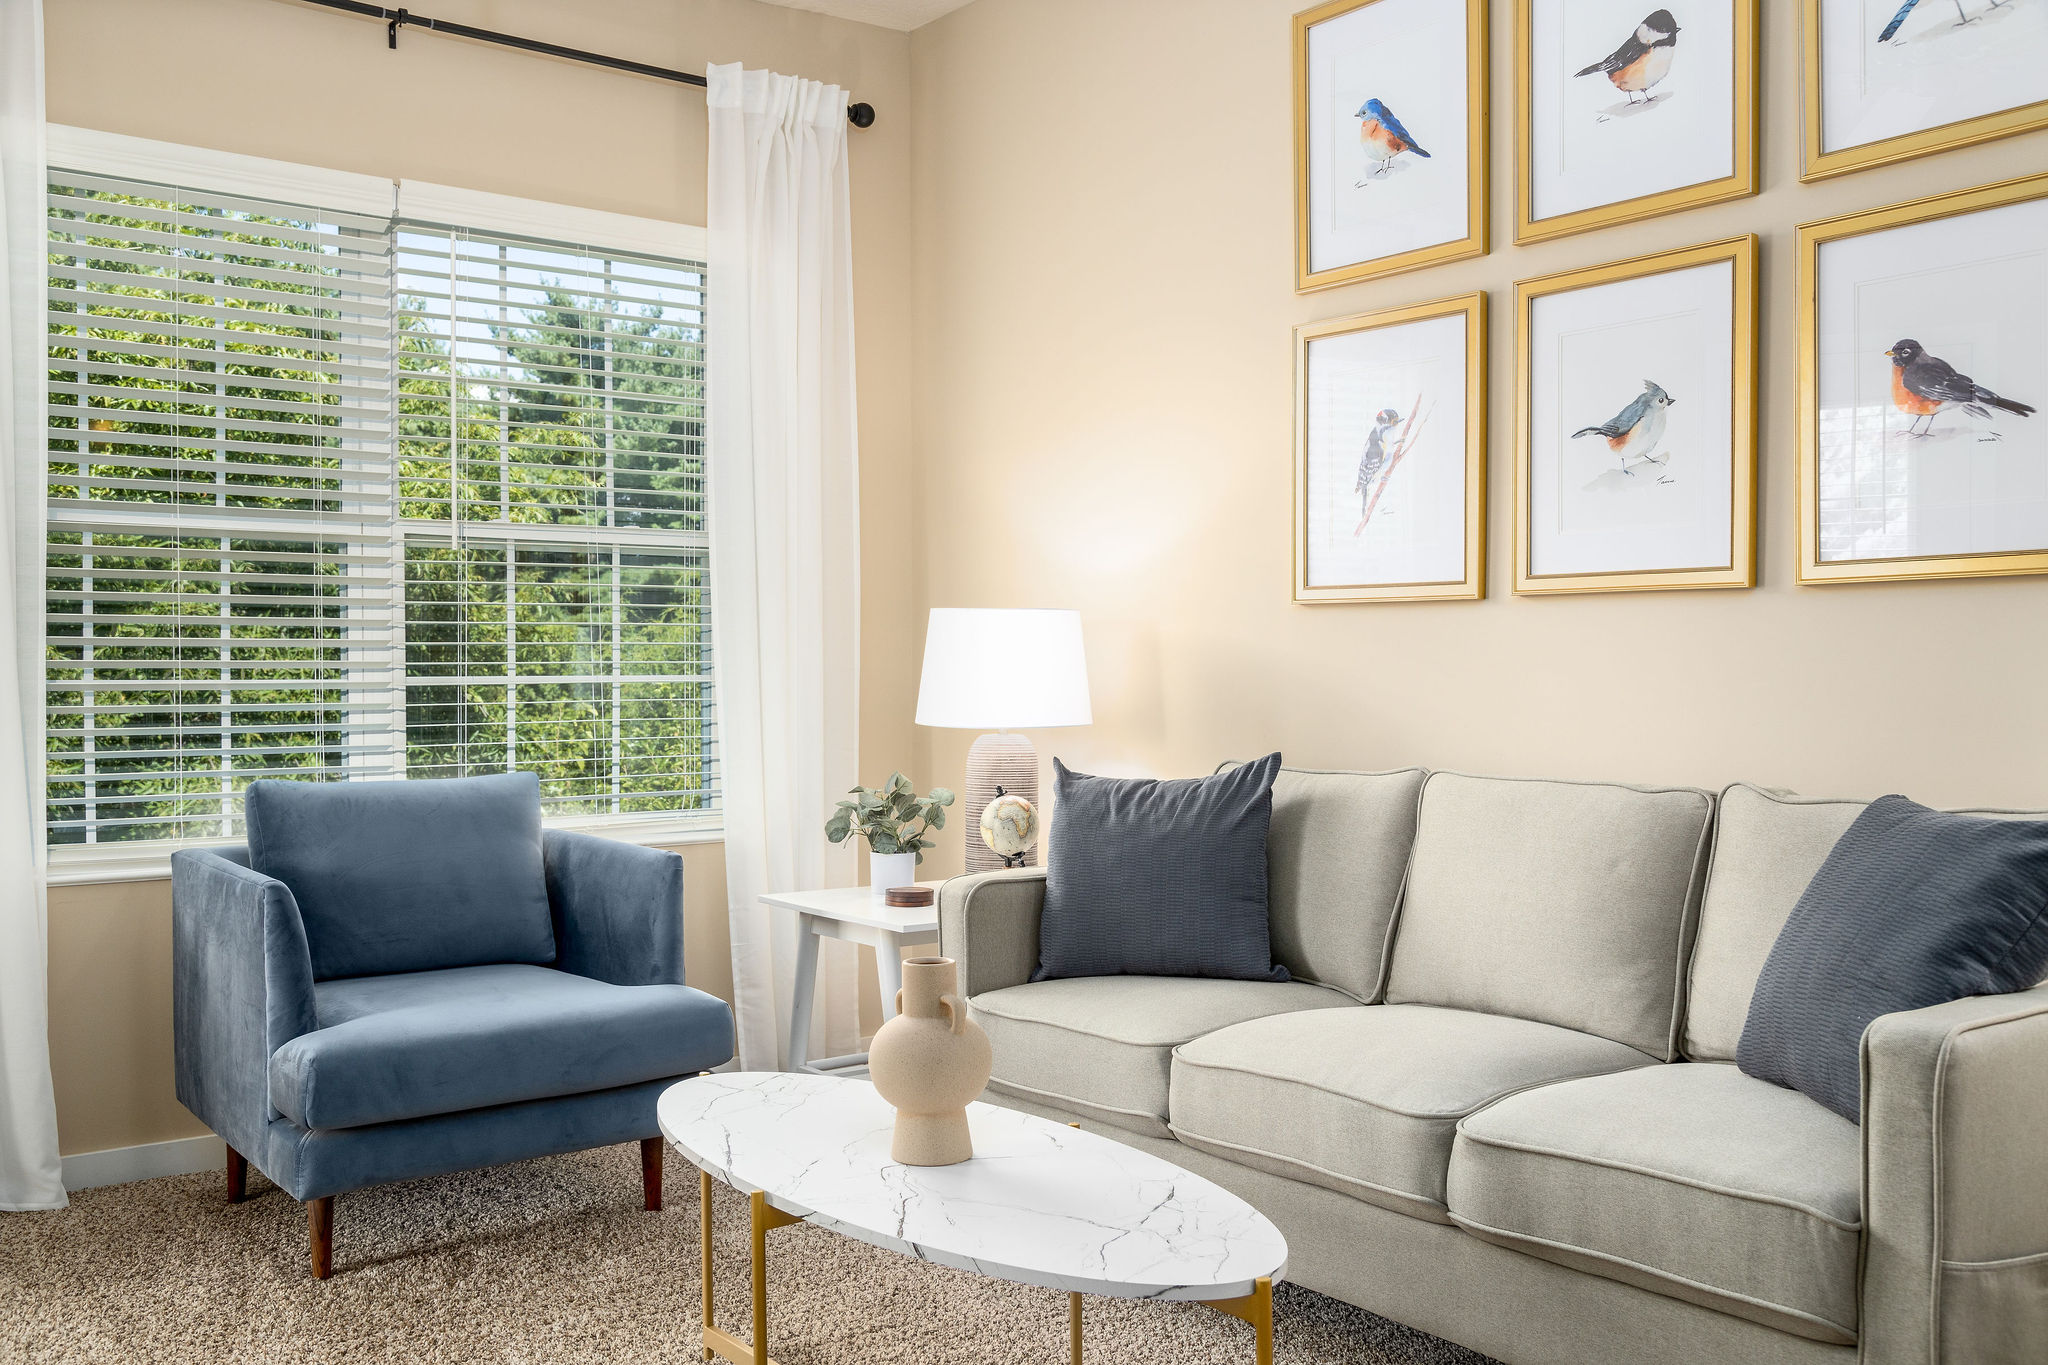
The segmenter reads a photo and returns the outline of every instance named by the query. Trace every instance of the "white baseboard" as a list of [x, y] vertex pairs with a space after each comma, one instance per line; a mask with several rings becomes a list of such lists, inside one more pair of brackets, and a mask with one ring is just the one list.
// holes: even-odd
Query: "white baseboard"
[[152, 1178], [225, 1169], [225, 1145], [218, 1136], [208, 1135], [63, 1156], [62, 1177], [66, 1190], [80, 1190]]

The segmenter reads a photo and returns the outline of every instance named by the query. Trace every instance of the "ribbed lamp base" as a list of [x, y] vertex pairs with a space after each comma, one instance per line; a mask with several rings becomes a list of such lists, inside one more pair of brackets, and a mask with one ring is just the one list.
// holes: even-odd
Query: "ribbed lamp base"
[[[1029, 739], [1020, 733], [981, 734], [971, 747], [967, 761], [962, 818], [966, 871], [972, 873], [1003, 868], [1003, 859], [986, 845], [980, 834], [981, 814], [1002, 788], [1004, 794], [1021, 797], [1038, 809], [1038, 772], [1035, 748]], [[1023, 853], [1024, 866], [1038, 865], [1038, 845]], [[1045, 832], [1041, 810], [1040, 839]]]

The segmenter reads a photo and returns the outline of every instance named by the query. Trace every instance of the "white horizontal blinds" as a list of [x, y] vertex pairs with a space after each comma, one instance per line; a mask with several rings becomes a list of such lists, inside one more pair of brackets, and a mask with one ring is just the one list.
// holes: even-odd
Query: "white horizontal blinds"
[[660, 261], [476, 232], [400, 223], [395, 236], [399, 486], [405, 553], [408, 772], [419, 777], [518, 769], [538, 772], [551, 814], [595, 815], [714, 810], [717, 795], [704, 502], [704, 269], [699, 263]]
[[50, 189], [50, 333], [48, 626], [49, 816], [53, 844], [218, 836], [236, 828], [241, 787], [262, 774], [335, 778], [398, 772], [389, 222], [226, 195], [55, 171]]

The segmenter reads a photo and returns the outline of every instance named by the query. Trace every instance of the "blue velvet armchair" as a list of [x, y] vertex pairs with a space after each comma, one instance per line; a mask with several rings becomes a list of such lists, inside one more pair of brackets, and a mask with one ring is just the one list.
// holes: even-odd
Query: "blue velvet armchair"
[[307, 1207], [314, 1277], [331, 1273], [333, 1196], [368, 1186], [639, 1140], [646, 1208], [660, 1209], [661, 1155], [655, 1099], [674, 1080], [720, 1065], [733, 1055], [733, 1018], [724, 1002], [683, 985], [681, 860], [676, 854], [541, 827], [538, 784], [532, 773], [464, 779], [365, 783], [254, 782], [247, 792], [247, 847], [181, 851], [173, 856], [175, 1061], [178, 1099], [227, 1142], [229, 1201], [243, 1197], [249, 1163]]

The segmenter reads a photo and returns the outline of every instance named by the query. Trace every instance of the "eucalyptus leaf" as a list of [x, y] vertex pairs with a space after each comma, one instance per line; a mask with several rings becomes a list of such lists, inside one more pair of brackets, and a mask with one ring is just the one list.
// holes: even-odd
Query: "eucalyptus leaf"
[[851, 833], [851, 820], [847, 812], [842, 810], [828, 821], [825, 827], [825, 834], [829, 842], [836, 844], [843, 842]]

